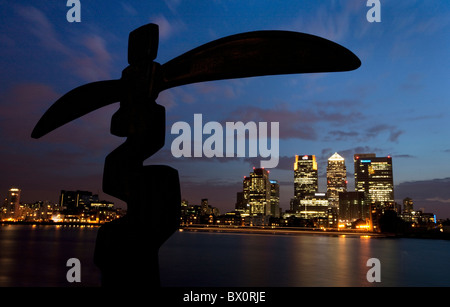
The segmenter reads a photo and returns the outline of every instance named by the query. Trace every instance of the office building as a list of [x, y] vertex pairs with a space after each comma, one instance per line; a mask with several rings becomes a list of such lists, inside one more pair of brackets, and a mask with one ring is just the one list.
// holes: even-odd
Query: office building
[[348, 191], [339, 193], [339, 221], [345, 223], [350, 223], [359, 220], [368, 221], [370, 218], [370, 209], [369, 205], [365, 203], [364, 193], [355, 191], [351, 192]]
[[355, 187], [356, 191], [363, 192], [367, 203], [370, 204], [377, 204], [382, 208], [391, 207], [395, 205], [394, 198], [393, 171], [392, 166], [392, 159], [390, 156], [386, 157], [378, 157], [374, 154], [355, 154], [354, 157], [355, 181]]
[[7, 195], [7, 197], [5, 200], [4, 213], [5, 213], [4, 217], [8, 219], [13, 219], [17, 220], [20, 215], [20, 200], [21, 190], [18, 188], [9, 188]]
[[79, 191], [81, 190], [71, 191], [61, 190], [60, 199], [59, 203], [62, 210], [66, 210], [68, 212], [74, 213], [82, 211], [85, 209], [90, 207], [91, 203], [95, 202], [99, 202], [98, 195], [94, 194], [88, 191]]
[[279, 186], [278, 181], [274, 180], [270, 180], [270, 184], [271, 188], [270, 193], [270, 215], [274, 217], [280, 217], [280, 206], [279, 208], [280, 197]]
[[300, 199], [296, 208], [296, 216], [307, 219], [322, 218], [328, 218], [328, 212], [329, 202], [326, 193], [314, 193], [314, 195], [310, 195], [306, 196], [302, 199]]
[[301, 156], [297, 155], [295, 156], [294, 171], [294, 198], [300, 200], [308, 196], [313, 196], [318, 190], [318, 168], [315, 155], [305, 155]]
[[245, 213], [252, 215], [256, 215], [260, 214], [265, 215], [270, 215], [271, 184], [269, 178], [269, 171], [263, 168], [254, 168], [252, 173], [248, 177], [244, 177], [243, 184], [243, 193], [244, 203], [246, 208]]
[[407, 197], [408, 198], [403, 199], [403, 213], [408, 214], [410, 214], [413, 210], [413, 200], [411, 198]]
[[339, 206], [339, 193], [347, 191], [347, 176], [345, 163], [345, 159], [338, 154], [339, 153], [335, 153], [328, 159], [327, 170], [327, 193], [329, 201], [329, 206], [336, 208]]

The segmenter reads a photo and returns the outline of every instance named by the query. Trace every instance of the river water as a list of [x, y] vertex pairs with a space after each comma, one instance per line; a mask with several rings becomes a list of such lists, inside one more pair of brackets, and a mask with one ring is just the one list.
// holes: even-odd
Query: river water
[[[383, 286], [450, 286], [450, 241], [441, 240], [309, 235], [234, 234], [228, 233], [206, 233], [185, 231], [175, 233], [160, 250], [161, 281], [163, 286], [173, 287], [253, 287], [356, 286], [360, 287]], [[0, 287], [17, 286], [100, 286], [100, 275], [92, 260], [96, 237], [98, 228], [57, 226], [0, 225]], [[78, 258], [81, 264], [81, 283], [69, 283], [66, 278], [66, 273], [71, 268], [66, 265], [68, 258]], [[366, 274], [372, 268], [366, 264], [371, 257], [380, 260], [377, 272], [380, 282], [368, 282]]]

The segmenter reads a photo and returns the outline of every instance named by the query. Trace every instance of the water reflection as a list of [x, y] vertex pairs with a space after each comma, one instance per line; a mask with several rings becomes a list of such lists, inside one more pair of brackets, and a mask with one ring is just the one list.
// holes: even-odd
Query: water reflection
[[99, 273], [93, 262], [93, 251], [97, 230], [96, 228], [67, 227], [28, 225], [5, 225], [0, 227], [0, 286], [4, 287], [13, 286], [71, 286], [66, 279], [67, 268], [66, 263], [68, 259], [74, 257], [80, 259], [82, 266], [81, 270], [83, 286], [99, 286]]
[[[376, 238], [371, 237], [303, 235], [299, 236], [201, 233], [184, 232], [175, 234], [160, 251], [162, 283], [166, 286], [221, 286], [225, 287], [236, 286], [300, 287], [305, 286], [336, 286], [340, 287], [355, 286], [359, 287], [374, 286], [450, 286], [450, 268], [447, 264], [450, 254], [450, 242], [437, 240]], [[366, 275], [369, 269], [366, 262], [371, 258], [379, 258], [381, 265], [381, 283], [372, 283], [367, 280]]]
[[[160, 250], [161, 281], [164, 286], [271, 287], [335, 286], [341, 287], [352, 286], [450, 286], [450, 267], [447, 262], [450, 257], [450, 241], [417, 239], [397, 239], [368, 237], [309, 235], [264, 235], [217, 233], [197, 233], [186, 231], [173, 235]], [[97, 228], [42, 226], [14, 226], [0, 226], [0, 286], [72, 286], [66, 280], [66, 261], [73, 257], [80, 259], [82, 266], [82, 286], [96, 286], [100, 284], [98, 270], [93, 263], [93, 254]], [[381, 283], [369, 283], [365, 275], [370, 268], [366, 265], [368, 258], [378, 258], [381, 263]]]

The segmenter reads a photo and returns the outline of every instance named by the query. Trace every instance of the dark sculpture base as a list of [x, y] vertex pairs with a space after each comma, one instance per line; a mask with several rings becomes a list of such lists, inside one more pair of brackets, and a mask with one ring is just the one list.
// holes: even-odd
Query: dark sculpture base
[[101, 284], [105, 287], [127, 287], [140, 288], [159, 287], [160, 283], [158, 251], [161, 246], [179, 227], [181, 199], [179, 185], [178, 172], [173, 168], [166, 166], [144, 166], [143, 171], [144, 179], [137, 191], [141, 191], [139, 196], [140, 204], [128, 204], [128, 212], [124, 217], [101, 226], [98, 232], [94, 256], [94, 261], [101, 271]]

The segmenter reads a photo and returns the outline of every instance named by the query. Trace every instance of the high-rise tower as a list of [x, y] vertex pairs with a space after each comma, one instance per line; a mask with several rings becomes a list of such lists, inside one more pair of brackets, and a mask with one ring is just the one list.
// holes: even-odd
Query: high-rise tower
[[269, 171], [263, 168], [254, 168], [253, 172], [251, 173], [249, 177], [245, 177], [243, 181], [243, 191], [244, 201], [247, 205], [247, 209], [249, 214], [254, 215], [260, 214], [265, 215], [270, 215], [271, 184], [269, 177]]
[[390, 206], [394, 204], [394, 189], [393, 180], [392, 159], [390, 156], [386, 157], [378, 157], [374, 154], [354, 154], [355, 180], [355, 187], [356, 191], [364, 192], [365, 197], [367, 204], [376, 204], [382, 207]]
[[17, 188], [10, 188], [8, 191], [6, 202], [6, 216], [9, 218], [17, 219], [19, 217], [20, 213], [19, 211], [20, 207], [20, 198], [21, 190]]
[[335, 153], [328, 159], [327, 170], [327, 194], [329, 201], [330, 206], [335, 208], [339, 206], [339, 192], [347, 192], [347, 182], [346, 172], [345, 159], [337, 153]]
[[315, 155], [305, 155], [301, 156], [297, 155], [295, 156], [294, 171], [294, 198], [299, 200], [303, 199], [307, 196], [313, 196], [318, 190], [318, 169]]

